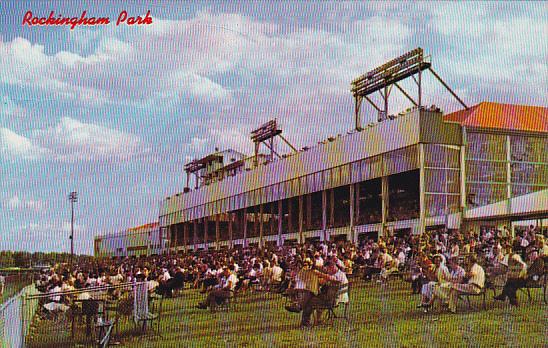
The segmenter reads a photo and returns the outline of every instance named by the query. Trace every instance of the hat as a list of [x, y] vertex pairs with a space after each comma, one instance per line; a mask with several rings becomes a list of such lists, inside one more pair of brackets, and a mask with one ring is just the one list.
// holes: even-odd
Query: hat
[[530, 254], [534, 252], [538, 252], [538, 249], [535, 247], [531, 247], [533, 248], [529, 248], [527, 251], [527, 254]]

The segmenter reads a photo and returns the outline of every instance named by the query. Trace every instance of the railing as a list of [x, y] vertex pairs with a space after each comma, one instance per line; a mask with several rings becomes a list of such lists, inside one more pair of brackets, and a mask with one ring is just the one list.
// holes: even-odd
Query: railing
[[[0, 348], [5, 348], [33, 346], [64, 345], [72, 346], [76, 344], [91, 345], [103, 339], [105, 323], [117, 323], [123, 315], [126, 319], [145, 316], [149, 309], [149, 303], [147, 283], [124, 283], [119, 285], [99, 286], [76, 290], [44, 293], [39, 293], [34, 284], [27, 286], [17, 294], [6, 301], [0, 308]], [[126, 328], [134, 326], [127, 324], [132, 320], [126, 320]], [[120, 329], [116, 327], [115, 332], [119, 335]]]
[[[23, 331], [24, 345], [30, 347], [37, 346], [62, 345], [70, 346], [79, 345], [88, 346], [95, 345], [104, 339], [104, 335], [108, 331], [111, 337], [134, 328], [132, 321], [134, 317], [143, 316], [143, 312], [148, 312], [148, 294], [147, 283], [123, 283], [116, 285], [95, 286], [75, 290], [34, 294], [22, 297], [22, 326], [29, 329]], [[113, 333], [105, 328], [115, 325]]]
[[4, 283], [4, 288], [2, 293], [0, 297], [0, 305], [4, 301], [14, 296], [22, 290], [26, 286], [32, 284], [33, 278], [33, 273], [15, 273], [17, 274], [12, 274], [5, 276]]
[[28, 294], [36, 292], [34, 285], [29, 285], [3, 303], [0, 309], [0, 347], [24, 347], [24, 338], [28, 330], [28, 325], [25, 325], [25, 317], [32, 312], [30, 306], [27, 312], [23, 312], [23, 298]]

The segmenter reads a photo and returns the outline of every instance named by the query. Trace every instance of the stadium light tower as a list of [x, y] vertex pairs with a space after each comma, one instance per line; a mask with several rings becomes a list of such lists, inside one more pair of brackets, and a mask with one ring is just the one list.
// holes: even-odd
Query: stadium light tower
[[71, 233], [70, 237], [71, 243], [71, 252], [70, 263], [71, 267], [73, 265], [74, 251], [74, 203], [78, 201], [78, 196], [76, 191], [70, 192], [69, 199], [71, 203]]

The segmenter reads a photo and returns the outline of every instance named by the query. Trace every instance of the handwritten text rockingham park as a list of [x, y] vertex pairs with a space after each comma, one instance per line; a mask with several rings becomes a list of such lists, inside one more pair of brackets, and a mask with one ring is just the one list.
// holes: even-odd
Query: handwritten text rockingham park
[[[27, 11], [23, 17], [22, 26], [28, 25], [29, 27], [36, 26], [70, 26], [71, 30], [80, 25], [88, 26], [105, 25], [109, 25], [111, 22], [109, 17], [87, 17], [87, 11], [83, 11], [80, 17], [66, 17], [60, 14], [56, 15], [53, 10], [50, 12], [49, 17], [42, 17], [34, 16], [31, 11]], [[136, 16], [132, 17], [128, 15], [127, 11], [122, 11], [118, 16], [116, 22], [117, 26], [125, 24], [126, 25], [149, 25], [153, 22], [149, 10], [144, 17], [140, 16]]]

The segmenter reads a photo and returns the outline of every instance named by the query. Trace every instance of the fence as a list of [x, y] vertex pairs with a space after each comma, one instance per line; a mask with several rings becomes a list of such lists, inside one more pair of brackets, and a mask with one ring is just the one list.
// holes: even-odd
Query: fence
[[32, 284], [33, 277], [33, 273], [24, 272], [20, 272], [22, 273], [11, 274], [4, 276], [4, 282], [1, 296], [0, 297], [0, 303], [12, 297], [22, 290], [26, 286]]
[[136, 326], [131, 324], [134, 318], [146, 317], [148, 310], [148, 292], [146, 283], [126, 283], [117, 285], [90, 287], [83, 289], [67, 291], [39, 293], [34, 285], [27, 286], [20, 292], [5, 302], [0, 309], [0, 348], [11, 348], [43, 346], [72, 346], [76, 345], [89, 346], [95, 345], [104, 337], [105, 333], [110, 325], [114, 326], [108, 332], [112, 331], [114, 336]]
[[17, 294], [4, 302], [0, 308], [0, 344], [2, 348], [6, 347], [20, 347], [24, 346], [24, 339], [29, 327], [26, 323], [30, 323], [30, 316], [33, 316], [32, 308], [29, 307], [26, 312], [23, 312], [23, 301], [24, 297], [36, 293], [37, 291], [34, 285], [29, 285], [24, 288]]

